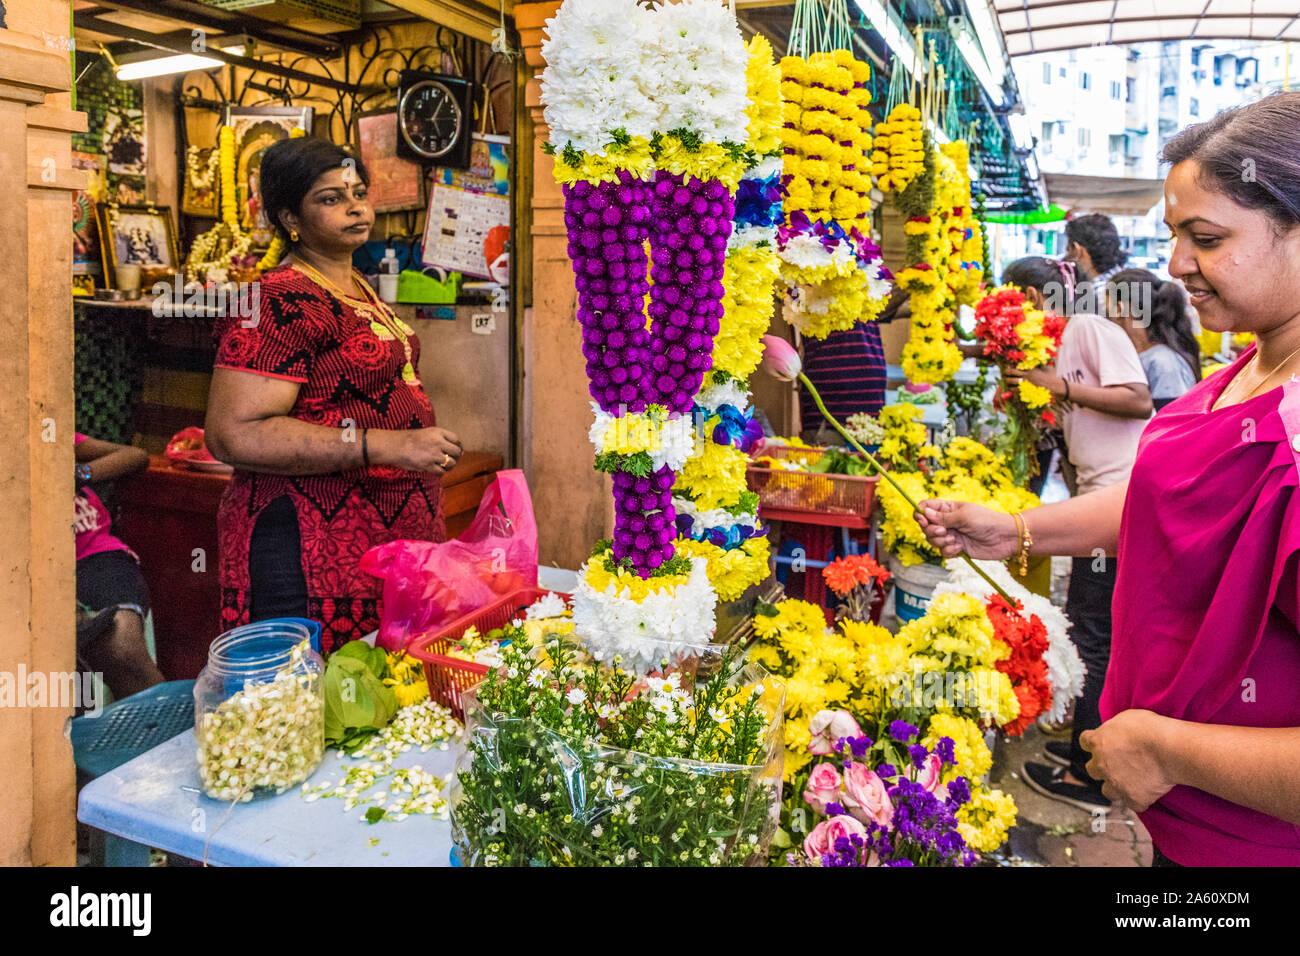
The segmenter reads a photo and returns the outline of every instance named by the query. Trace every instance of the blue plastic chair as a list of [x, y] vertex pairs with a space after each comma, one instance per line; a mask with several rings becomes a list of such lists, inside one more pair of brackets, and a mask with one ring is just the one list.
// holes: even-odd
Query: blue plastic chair
[[[70, 722], [70, 735], [76, 767], [91, 777], [98, 777], [194, 726], [194, 680], [183, 680], [163, 683], [106, 706], [97, 716], [80, 716]], [[105, 866], [149, 866], [149, 847], [110, 834], [104, 834]]]

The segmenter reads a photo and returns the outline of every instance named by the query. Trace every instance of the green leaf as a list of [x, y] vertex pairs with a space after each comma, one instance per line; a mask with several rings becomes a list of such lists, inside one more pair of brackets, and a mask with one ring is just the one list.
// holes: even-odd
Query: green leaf
[[382, 807], [371, 807], [366, 810], [365, 816], [366, 822], [372, 825], [379, 822], [385, 818], [386, 812]]
[[[349, 736], [350, 731], [363, 730], [373, 732], [387, 725], [397, 710], [397, 699], [392, 689], [382, 683], [382, 678], [370, 668], [376, 659], [363, 644], [364, 651], [352, 648], [350, 643], [332, 654], [327, 665], [323, 680], [325, 711], [325, 737], [327, 744], [356, 743]], [[379, 659], [387, 660], [379, 649]]]

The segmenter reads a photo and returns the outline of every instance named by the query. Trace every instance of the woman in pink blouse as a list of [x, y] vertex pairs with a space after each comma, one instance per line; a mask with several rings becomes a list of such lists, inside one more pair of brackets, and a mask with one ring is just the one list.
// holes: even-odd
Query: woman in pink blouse
[[[1102, 727], [1083, 735], [1090, 774], [1102, 781], [1105, 796], [1138, 810], [1154, 841], [1156, 865], [1300, 865], [1300, 407], [1300, 93], [1283, 93], [1223, 114], [1183, 132], [1165, 147], [1167, 221], [1175, 242], [1170, 273], [1184, 282], [1205, 329], [1255, 333], [1256, 346], [1167, 406], [1145, 429], [1129, 482], [1024, 513], [1034, 553], [1087, 556], [1099, 548], [1118, 556], [1111, 657], [1101, 700]], [[1008, 558], [1022, 548], [1014, 519], [968, 503], [923, 501], [920, 518], [931, 541], [947, 555]]]

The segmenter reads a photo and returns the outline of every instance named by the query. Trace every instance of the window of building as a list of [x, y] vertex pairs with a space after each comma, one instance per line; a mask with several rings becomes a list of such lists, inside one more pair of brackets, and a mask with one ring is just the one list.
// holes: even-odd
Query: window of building
[[1055, 122], [1043, 122], [1041, 139], [1049, 148], [1052, 142], [1055, 126]]
[[1110, 160], [1112, 164], [1117, 164], [1122, 161], [1126, 150], [1127, 138], [1124, 134], [1109, 135], [1108, 147]]
[[1043, 63], [1043, 82], [1050, 85], [1052, 76], [1052, 68], [1050, 63]]
[[1078, 144], [1081, 149], [1087, 149], [1091, 144], [1091, 129], [1082, 126], [1078, 131]]
[[1126, 93], [1125, 98], [1127, 103], [1133, 103], [1136, 101], [1137, 85], [1137, 80], [1134, 78], [1126, 78]]
[[1067, 74], [1066, 67], [1062, 65], [1059, 69], [1059, 76], [1064, 78]]
[[1189, 105], [1189, 112], [1192, 117], [1200, 117], [1200, 106], [1198, 98], [1191, 98]]
[[1121, 83], [1117, 81], [1112, 81], [1110, 85], [1111, 89], [1111, 98], [1115, 100], [1119, 100], [1123, 98], [1123, 87]]
[[1087, 90], [1091, 88], [1090, 78], [1090, 74], [1082, 70], [1079, 75], [1079, 84], [1082, 89]]

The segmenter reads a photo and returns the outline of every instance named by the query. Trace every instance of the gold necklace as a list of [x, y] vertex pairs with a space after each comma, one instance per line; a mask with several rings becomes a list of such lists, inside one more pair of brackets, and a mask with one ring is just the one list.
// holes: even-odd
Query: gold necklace
[[[1280, 370], [1293, 358], [1300, 353], [1299, 347], [1285, 358], [1275, 367], [1249, 392], [1234, 404], [1239, 404], [1250, 399], [1268, 380]], [[1217, 410], [1228, 405], [1223, 400], [1241, 377], [1241, 373], [1238, 374], [1220, 396], [1214, 407]], [[1250, 363], [1251, 367], [1258, 367], [1260, 352], [1257, 350]]]
[[295, 264], [311, 279], [346, 302], [369, 323], [373, 334], [382, 339], [395, 339], [402, 344], [406, 360], [402, 372], [403, 380], [414, 387], [420, 384], [413, 367], [413, 351], [408, 338], [415, 333], [374, 292], [355, 271], [351, 271], [352, 282], [364, 293], [362, 297], [350, 295], [308, 263], [294, 255]]

